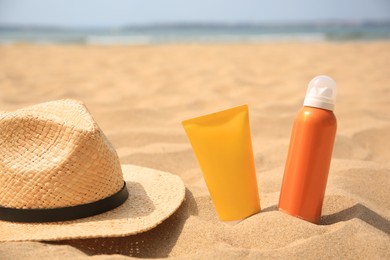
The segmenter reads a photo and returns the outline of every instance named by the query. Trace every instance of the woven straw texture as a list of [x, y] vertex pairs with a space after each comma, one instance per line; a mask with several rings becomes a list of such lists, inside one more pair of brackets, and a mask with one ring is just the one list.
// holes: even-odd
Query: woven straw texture
[[15, 208], [50, 208], [72, 206], [96, 201], [114, 194], [122, 188], [123, 180], [118, 157], [115, 151], [109, 142], [82, 103], [72, 100], [60, 100], [41, 104], [12, 112], [0, 113], [0, 206]]
[[0, 221], [0, 241], [40, 241], [63, 240], [79, 238], [120, 237], [137, 234], [152, 229], [165, 220], [177, 210], [183, 201], [185, 196], [185, 187], [180, 177], [167, 173], [147, 168], [130, 165], [122, 165], [123, 175], [126, 182], [129, 193], [129, 197], [127, 201], [116, 209], [95, 216], [77, 220], [64, 222], [31, 224], [32, 223], [16, 223]]
[[185, 187], [180, 177], [171, 174], [136, 166], [127, 165], [121, 166], [116, 152], [82, 103], [74, 100], [62, 100], [44, 103], [12, 112], [0, 112], [0, 206], [14, 208], [50, 208], [72, 206], [96, 201], [108, 197], [121, 189], [125, 180], [129, 193], [129, 197], [124, 204], [110, 211], [91, 217], [71, 221], [47, 223], [19, 223], [0, 221], [0, 241], [22, 241], [59, 240], [79, 238], [112, 237], [136, 234], [153, 228], [171, 215], [181, 204], [184, 199]]

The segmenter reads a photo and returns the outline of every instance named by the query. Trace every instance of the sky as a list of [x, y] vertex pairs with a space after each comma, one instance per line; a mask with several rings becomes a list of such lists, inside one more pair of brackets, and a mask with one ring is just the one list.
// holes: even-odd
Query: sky
[[351, 21], [357, 22], [369, 20], [390, 20], [390, 0], [137, 0], [10, 0], [0, 0], [0, 25], [28, 25], [74, 27], [117, 27], [131, 25], [137, 25], [163, 23], [263, 23], [286, 22], [296, 22], [334, 20]]

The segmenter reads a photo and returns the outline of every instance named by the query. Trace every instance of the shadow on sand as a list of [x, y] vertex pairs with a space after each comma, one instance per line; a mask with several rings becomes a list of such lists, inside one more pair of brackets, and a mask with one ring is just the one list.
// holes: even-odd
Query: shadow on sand
[[197, 215], [198, 211], [195, 200], [191, 192], [187, 188], [186, 191], [185, 200], [178, 210], [169, 218], [155, 228], [149, 231], [135, 235], [124, 237], [103, 238], [67, 240], [58, 242], [46, 242], [53, 245], [69, 245], [83, 252], [88, 255], [111, 254], [119, 254], [129, 256], [144, 258], [149, 258], [166, 257], [168, 256], [180, 235], [184, 226], [186, 219], [192, 215]]
[[356, 218], [358, 218], [379, 230], [389, 235], [390, 235], [390, 221], [363, 205], [359, 203], [356, 205], [333, 214], [322, 216], [321, 221], [321, 225], [330, 225], [342, 221], [347, 221]]

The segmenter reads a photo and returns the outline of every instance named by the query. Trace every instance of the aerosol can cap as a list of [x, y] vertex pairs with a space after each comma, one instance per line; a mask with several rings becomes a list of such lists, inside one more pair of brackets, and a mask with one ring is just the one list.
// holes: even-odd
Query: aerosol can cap
[[334, 109], [336, 98], [336, 83], [330, 76], [321, 75], [312, 79], [309, 83], [304, 102], [304, 106], [307, 106], [320, 108], [333, 111]]

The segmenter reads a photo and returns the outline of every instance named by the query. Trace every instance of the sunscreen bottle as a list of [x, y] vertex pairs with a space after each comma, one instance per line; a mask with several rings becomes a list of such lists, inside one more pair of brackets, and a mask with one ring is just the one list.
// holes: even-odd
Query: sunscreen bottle
[[182, 122], [184, 128], [192, 146], [201, 169], [207, 186], [217, 213], [220, 220], [231, 223], [235, 223], [259, 212], [260, 208], [259, 197], [250, 130], [248, 108], [247, 104], [222, 111], [186, 120]]
[[318, 76], [313, 79], [309, 83], [303, 107], [298, 113], [294, 122], [281, 190], [278, 208], [281, 211], [313, 223], [318, 224], [321, 216], [322, 207], [330, 165], [333, 147], [337, 126], [337, 122], [333, 112], [336, 94], [336, 84], [334, 80], [327, 76]]

